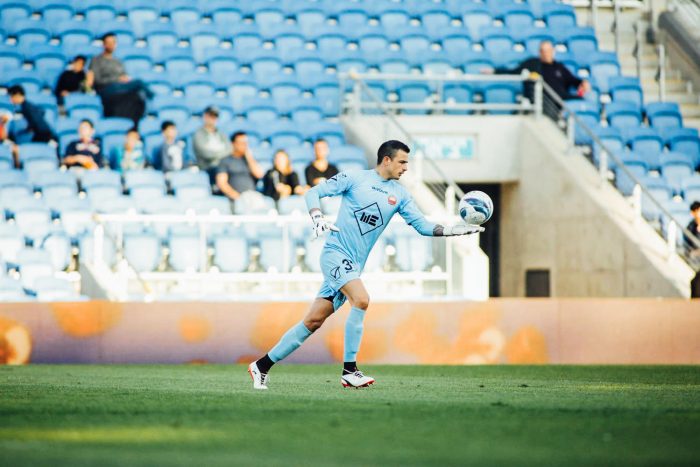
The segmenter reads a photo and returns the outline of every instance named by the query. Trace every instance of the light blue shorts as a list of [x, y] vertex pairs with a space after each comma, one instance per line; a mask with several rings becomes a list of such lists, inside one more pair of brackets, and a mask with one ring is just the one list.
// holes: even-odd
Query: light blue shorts
[[324, 248], [321, 253], [320, 262], [324, 280], [317, 297], [326, 299], [332, 302], [334, 307], [334, 311], [338, 310], [346, 301], [346, 297], [340, 290], [345, 284], [352, 280], [359, 278], [361, 273], [359, 265], [344, 253], [334, 249], [328, 248]]

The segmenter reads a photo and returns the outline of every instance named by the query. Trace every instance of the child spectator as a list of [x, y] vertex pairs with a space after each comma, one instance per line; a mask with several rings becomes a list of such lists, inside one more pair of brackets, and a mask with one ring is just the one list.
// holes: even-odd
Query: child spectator
[[[44, 118], [44, 111], [39, 107], [29, 102], [26, 98], [24, 88], [19, 85], [14, 85], [9, 88], [8, 92], [11, 101], [14, 105], [19, 107], [19, 111], [27, 122], [27, 131], [31, 133], [31, 142], [48, 142], [56, 139], [49, 125]], [[21, 142], [16, 134], [15, 136], [15, 142]]]
[[163, 144], [157, 149], [154, 162], [155, 168], [161, 170], [166, 173], [172, 171], [177, 171], [189, 166], [193, 165], [192, 161], [187, 159], [184, 151], [185, 145], [184, 141], [177, 139], [178, 131], [174, 122], [170, 121], [164, 121], [161, 126], [163, 138]]
[[66, 167], [81, 167], [90, 170], [98, 169], [104, 165], [101, 148], [101, 144], [99, 140], [94, 138], [94, 126], [90, 120], [85, 119], [80, 122], [78, 129], [79, 139], [69, 144], [62, 162]]
[[55, 91], [56, 98], [59, 105], [63, 105], [65, 96], [71, 93], [82, 92], [86, 90], [85, 88], [86, 74], [84, 70], [86, 61], [86, 57], [82, 55], [78, 55], [73, 60], [71, 64], [71, 68], [61, 73], [58, 80]]
[[113, 169], [122, 173], [131, 170], [137, 170], [145, 168], [146, 162], [143, 146], [139, 133], [135, 128], [131, 128], [126, 135], [124, 145], [112, 149], [110, 156], [110, 164]]

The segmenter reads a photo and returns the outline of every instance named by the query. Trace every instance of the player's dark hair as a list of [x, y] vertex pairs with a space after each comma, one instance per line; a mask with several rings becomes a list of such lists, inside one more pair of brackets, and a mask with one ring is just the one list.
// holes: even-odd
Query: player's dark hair
[[82, 119], [80, 122], [80, 124], [85, 123], [87, 123], [90, 127], [94, 129], [94, 125], [92, 121], [88, 119]]
[[322, 143], [327, 143], [327, 140], [323, 138], [318, 138], [314, 141], [314, 145], [318, 143], [324, 142]]
[[167, 129], [171, 127], [175, 127], [176, 126], [175, 123], [169, 120], [166, 120], [162, 122], [161, 127], [161, 131], [165, 131]]
[[692, 212], [697, 210], [700, 209], [700, 201], [694, 201], [690, 206], [690, 211]]
[[105, 41], [107, 38], [112, 37], [116, 37], [116, 34], [113, 32], [108, 32], [104, 34], [103, 34], [101, 38], [102, 41]]
[[400, 141], [396, 140], [390, 140], [381, 144], [378, 150], [377, 155], [377, 165], [381, 164], [385, 156], [393, 160], [399, 150], [410, 153], [410, 149], [407, 145]]
[[8, 92], [9, 96], [20, 95], [25, 96], [25, 92], [24, 88], [20, 85], [14, 85], [9, 87]]
[[244, 131], [236, 131], [238, 132], [234, 132], [231, 136], [231, 142], [235, 142], [235, 141], [239, 136], [243, 136], [248, 134]]

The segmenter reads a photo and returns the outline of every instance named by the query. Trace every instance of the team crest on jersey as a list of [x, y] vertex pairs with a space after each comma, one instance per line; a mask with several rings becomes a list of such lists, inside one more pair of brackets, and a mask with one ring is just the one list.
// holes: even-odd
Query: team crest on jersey
[[396, 197], [394, 195], [390, 195], [388, 198], [388, 203], [393, 206], [396, 205], [397, 201]]

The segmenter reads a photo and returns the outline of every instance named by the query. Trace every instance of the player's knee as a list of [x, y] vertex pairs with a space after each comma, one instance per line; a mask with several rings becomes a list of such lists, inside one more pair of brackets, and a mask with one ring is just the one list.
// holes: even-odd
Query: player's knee
[[369, 306], [369, 302], [370, 300], [368, 295], [362, 295], [358, 297], [354, 297], [351, 301], [352, 306], [359, 309], [363, 310], [367, 310]]
[[316, 317], [310, 317], [305, 319], [304, 324], [309, 331], [313, 332], [320, 328], [324, 322], [326, 318]]

